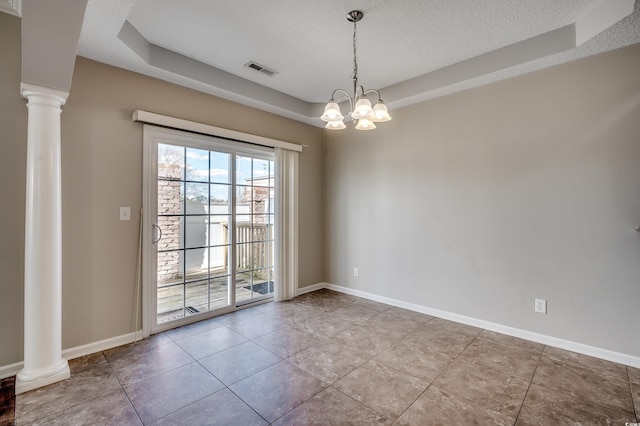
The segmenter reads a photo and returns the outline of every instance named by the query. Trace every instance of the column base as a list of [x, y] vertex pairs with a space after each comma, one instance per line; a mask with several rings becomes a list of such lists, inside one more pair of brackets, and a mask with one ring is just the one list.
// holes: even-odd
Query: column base
[[17, 374], [15, 384], [15, 393], [16, 395], [42, 387], [70, 378], [70, 369], [67, 360], [63, 359], [59, 366], [60, 369], [56, 368], [54, 374], [46, 374], [50, 371], [45, 371], [40, 378], [38, 372], [26, 372], [24, 369]]

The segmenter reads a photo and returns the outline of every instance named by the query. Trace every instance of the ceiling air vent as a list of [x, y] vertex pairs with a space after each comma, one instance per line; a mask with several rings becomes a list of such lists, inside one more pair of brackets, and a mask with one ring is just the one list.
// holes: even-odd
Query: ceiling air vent
[[259, 64], [253, 61], [251, 61], [247, 63], [246, 62], [245, 67], [251, 68], [268, 76], [272, 76], [278, 73], [274, 70]]

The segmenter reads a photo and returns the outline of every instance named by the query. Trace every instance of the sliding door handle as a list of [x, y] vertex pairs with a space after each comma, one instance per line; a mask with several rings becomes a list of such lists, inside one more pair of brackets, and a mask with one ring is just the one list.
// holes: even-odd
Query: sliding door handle
[[152, 225], [153, 229], [153, 235], [152, 242], [153, 244], [157, 244], [162, 238], [163, 235], [162, 230], [158, 225], [154, 224]]

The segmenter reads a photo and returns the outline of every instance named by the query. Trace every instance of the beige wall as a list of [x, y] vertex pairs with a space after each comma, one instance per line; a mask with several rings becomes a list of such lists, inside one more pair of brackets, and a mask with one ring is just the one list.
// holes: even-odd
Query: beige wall
[[[309, 145], [300, 157], [300, 286], [325, 281], [400, 300], [625, 353], [640, 357], [640, 341], [634, 339], [640, 295], [640, 235], [632, 230], [640, 222], [640, 49], [638, 45], [391, 112], [395, 119], [372, 132], [330, 132], [78, 57], [70, 96], [62, 114], [63, 184], [63, 348], [69, 348], [134, 331], [134, 282], [142, 172], [142, 125], [131, 122], [131, 110], [143, 109], [264, 136]], [[0, 228], [0, 367], [22, 360], [25, 177], [27, 112], [25, 100], [20, 97], [20, 19], [0, 13]], [[549, 300], [548, 315], [532, 313], [535, 296]], [[133, 220], [126, 223], [118, 220], [118, 207], [132, 206]], [[359, 279], [352, 276], [354, 265], [360, 268]]]
[[[135, 267], [142, 179], [142, 124], [131, 122], [131, 111], [141, 109], [268, 137], [308, 145], [300, 155], [300, 287], [322, 282], [322, 133], [320, 129], [150, 78], [78, 57], [76, 64], [69, 100], [63, 111], [62, 129], [63, 195], [63, 347], [71, 347], [133, 331]], [[124, 222], [119, 220], [119, 206], [130, 206], [135, 220]]]
[[[68, 101], [62, 111], [63, 269], [63, 348], [69, 348], [129, 333], [134, 330], [134, 304], [135, 270], [142, 183], [142, 124], [131, 122], [132, 110], [142, 109], [281, 140], [308, 145], [300, 155], [300, 244], [299, 282], [301, 287], [323, 282], [322, 183], [322, 130], [314, 127], [83, 58], [78, 58]], [[1, 212], [0, 267], [1, 287], [0, 320], [0, 366], [22, 361], [22, 309], [24, 241], [24, 205], [26, 162], [26, 101], [20, 98], [20, 20], [0, 12], [0, 49], [1, 65], [0, 129], [3, 153], [0, 157]], [[131, 206], [132, 221], [119, 221], [119, 206]]]
[[23, 291], [24, 269], [24, 226], [25, 208], [27, 117], [26, 101], [20, 97], [21, 64], [20, 19], [0, 12], [0, 243], [0, 366], [21, 361], [23, 349]]
[[[640, 290], [640, 235], [634, 229], [640, 221], [640, 44], [615, 51], [393, 111], [393, 121], [381, 124], [375, 132], [348, 131], [327, 133], [325, 144], [325, 281], [395, 299], [640, 357], [640, 341], [637, 337]], [[548, 315], [533, 313], [534, 298], [548, 299]], [[356, 265], [359, 269], [358, 279], [351, 273]]]

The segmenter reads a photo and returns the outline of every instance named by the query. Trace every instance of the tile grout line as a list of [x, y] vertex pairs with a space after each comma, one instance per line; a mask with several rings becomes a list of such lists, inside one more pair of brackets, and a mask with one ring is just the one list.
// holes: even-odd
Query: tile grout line
[[[429, 389], [436, 380], [449, 366], [453, 361], [453, 357], [447, 365], [428, 385], [407, 407], [398, 417], [399, 418], [392, 420], [395, 422], [408, 410], [412, 407], [415, 402]], [[434, 320], [436, 318], [434, 316], [423, 324], [410, 332], [410, 333], [415, 331], [419, 328]], [[377, 356], [376, 354], [371, 360]], [[388, 366], [392, 369], [393, 367]]]
[[[399, 418], [408, 410], [409, 410], [414, 403], [425, 393], [430, 389], [440, 376], [442, 376], [458, 357], [474, 342], [475, 342], [478, 337], [485, 329], [481, 329], [481, 331], [454, 357], [452, 357], [448, 364], [440, 371], [427, 387], [412, 403], [401, 415]], [[461, 398], [470, 402], [474, 401], [469, 400], [465, 397], [452, 392], [454, 394], [459, 398]], [[433, 320], [433, 319], [427, 322], [429, 322]]]
[[[234, 392], [230, 387], [221, 381], [229, 391], [239, 399], [268, 424], [271, 425], [291, 412], [332, 385], [329, 385], [310, 397], [302, 403], [280, 416], [272, 422], [270, 422], [259, 413], [246, 401], [239, 395]], [[282, 358], [277, 354], [274, 353], [267, 348], [254, 341], [254, 338], [245, 337], [249, 343], [250, 342], [267, 351], [281, 360], [277, 363], [263, 368], [255, 372], [249, 376], [234, 383], [238, 383], [254, 375], [274, 366], [288, 361], [295, 353], [286, 358]], [[257, 336], [255, 338], [266, 336], [280, 330], [288, 325], [282, 325], [284, 326], [263, 335]], [[287, 363], [297, 368], [315, 378], [315, 377], [291, 363]], [[311, 346], [312, 347], [317, 345], [327, 340], [321, 338], [321, 341]], [[299, 352], [301, 352], [310, 348], [306, 348]], [[295, 327], [295, 323], [290, 325]], [[217, 378], [214, 374], [210, 372], [213, 376]]]
[[[67, 411], [84, 404], [88, 404], [93, 402], [101, 398], [101, 396], [96, 396], [96, 397], [83, 401], [73, 403], [69, 406], [53, 413], [49, 413], [37, 418], [32, 421], [24, 424], [29, 425], [49, 417], [50, 418], [55, 419], [63, 415]], [[31, 390], [28, 392], [32, 392], [51, 386], [60, 385], [65, 382], [71, 381], [72, 377], [53, 383], [44, 387]], [[18, 424], [17, 413], [17, 400], [19, 396], [15, 395], [14, 408], [14, 424]], [[117, 382], [120, 387], [121, 385], [115, 374], [112, 369], [105, 356], [105, 361]], [[103, 350], [97, 353], [101, 353], [104, 358]], [[116, 392], [115, 390], [110, 392]]]
[[[200, 401], [225, 389], [235, 395], [261, 418], [268, 422], [248, 404], [231, 390], [227, 384], [223, 382], [203, 365], [199, 361], [207, 357], [197, 359], [192, 355], [177, 342], [182, 339], [174, 340], [171, 336], [167, 335], [170, 341], [165, 344], [172, 343], [176, 345], [188, 355], [193, 360], [191, 362], [152, 376], [128, 385], [133, 385], [153, 378], [169, 372], [174, 371], [187, 365], [193, 364], [195, 363], [199, 365], [224, 386], [224, 388], [210, 394], [206, 395], [199, 399], [177, 410], [167, 414], [157, 419], [153, 420], [154, 422], [169, 416], [182, 409], [192, 405]], [[113, 374], [121, 388], [129, 403], [136, 413], [141, 424], [145, 424], [130, 398], [123, 385], [113, 369], [104, 352], [103, 355]], [[212, 330], [208, 330], [194, 334], [194, 336]], [[219, 327], [213, 328], [216, 329], [227, 325], [221, 323]], [[168, 330], [157, 334], [161, 335], [167, 333]], [[230, 349], [239, 345], [238, 344], [224, 350]], [[249, 341], [253, 342], [252, 339], [247, 338], [247, 342]], [[235, 333], [235, 332], [227, 327], [226, 328]], [[191, 336], [187, 336], [184, 338], [193, 337]], [[132, 344], [138, 343], [137, 341]]]
[[370, 409], [371, 410], [375, 413], [382, 417], [390, 420], [394, 423], [401, 417], [404, 412], [396, 419], [390, 419], [389, 417], [382, 413], [371, 407], [365, 403], [357, 400], [351, 396], [345, 393], [338, 389], [333, 387], [333, 383], [330, 387], [334, 390], [351, 399], [358, 404]]
[[637, 406], [633, 393], [633, 387], [630, 373], [629, 369], [630, 367], [629, 366], [625, 366], [626, 371], [627, 375], [628, 385], [629, 383], [629, 389], [631, 396], [632, 405], [634, 410], [634, 414], [636, 418], [636, 422], [640, 422], [640, 407]]
[[296, 409], [313, 398], [332, 386], [334, 384], [325, 382], [311, 374], [294, 364], [287, 361], [291, 358], [297, 354], [325, 342], [329, 341], [329, 338], [323, 338], [314, 334], [316, 337], [320, 337], [322, 339], [317, 343], [308, 348], [303, 349], [303, 350], [293, 354], [282, 361], [287, 362], [291, 365], [297, 368], [310, 376], [315, 378], [323, 383], [327, 384], [327, 386], [308, 398], [302, 403], [295, 407], [291, 410], [280, 417], [270, 424], [274, 423]]
[[546, 347], [546, 344], [541, 351], [536, 366], [530, 380], [522, 402], [519, 409], [514, 421], [514, 425], [516, 424], [519, 418], [530, 390], [533, 383], [534, 378], [539, 366], [545, 351]]
[[[540, 360], [545, 357], [551, 362], [563, 369], [569, 370], [576, 373], [576, 369], [585, 369], [586, 367], [569, 362], [555, 359], [548, 355], [545, 356], [545, 352], [547, 348], [554, 348], [550, 346], [546, 345]], [[573, 398], [584, 403], [590, 404], [601, 408], [621, 412], [620, 407], [613, 407], [602, 404], [600, 401], [593, 401], [580, 396], [569, 395]], [[550, 390], [562, 392], [566, 392], [564, 389], [560, 388], [549, 387], [543, 383], [539, 383], [535, 385]], [[617, 387], [623, 387], [625, 386], [609, 378], [605, 378], [602, 380], [612, 383]], [[634, 411], [632, 414], [637, 417], [634, 408], [635, 406], [632, 390], [630, 390], [630, 396], [632, 404], [632, 408]], [[631, 385], [628, 374], [628, 366], [623, 365], [627, 372], [627, 383], [630, 387]]]
[[266, 419], [259, 413], [249, 404], [243, 399], [242, 399], [240, 395], [236, 394], [230, 387], [226, 386], [227, 389], [235, 396], [241, 401], [254, 412], [262, 419], [268, 424], [271, 426], [272, 422], [270, 422]]
[[[311, 374], [294, 364], [288, 361], [290, 359], [297, 354], [329, 340], [328, 338], [322, 338], [319, 342], [311, 346], [293, 354], [284, 359], [282, 359], [281, 363], [286, 362], [290, 365], [294, 367], [325, 384], [328, 385], [316, 393], [312, 395], [303, 402], [282, 415], [276, 419], [272, 422], [269, 422], [265, 419], [270, 426], [287, 415], [313, 398], [323, 392], [327, 389], [333, 385], [328, 383], [327, 383]], [[253, 342], [261, 347], [257, 342]], [[262, 371], [269, 367], [265, 367]], [[244, 400], [238, 396], [243, 402]], [[268, 350], [267, 347], [263, 349]], [[313, 336], [320, 337], [315, 335]], [[279, 357], [278, 355], [274, 354], [275, 355]]]
[[[331, 337], [335, 337], [335, 335], [330, 337], [325, 338], [315, 335], [321, 338], [321, 341], [303, 350], [293, 354], [282, 360], [282, 362], [287, 362], [307, 374], [319, 380], [327, 385], [327, 386], [308, 398], [302, 403], [285, 413], [274, 421], [271, 425], [284, 417], [316, 396], [330, 388], [337, 391], [376, 413], [384, 418], [387, 418], [387, 416], [370, 407], [364, 403], [356, 400], [350, 396], [333, 387], [335, 383], [352, 372], [356, 369], [375, 358], [379, 354], [376, 354], [367, 359], [357, 367], [342, 376], [332, 383], [328, 383], [288, 361], [290, 359], [297, 354], [313, 347], [329, 341]], [[360, 325], [368, 320], [364, 320], [359, 323], [351, 323], [349, 328], [346, 329], [337, 334], [347, 331]], [[372, 319], [382, 314], [387, 311], [383, 311], [373, 316]], [[409, 332], [409, 333], [419, 328], [419, 326]], [[329, 313], [332, 311], [325, 311], [325, 313]], [[297, 325], [293, 324], [294, 328]], [[256, 341], [255, 343], [259, 345]]]
[[[114, 377], [117, 381], [123, 394], [126, 397], [129, 404], [134, 411], [141, 424], [144, 425], [144, 423], [141, 418], [140, 414], [131, 400], [122, 383], [115, 372], [111, 363], [106, 356], [105, 351], [101, 351], [102, 356], [104, 357], [106, 362]], [[136, 343], [138, 342], [134, 342], [134, 344]]]
[[[287, 416], [300, 407], [308, 403], [312, 399], [331, 388], [332, 391], [336, 391], [340, 394], [346, 396], [351, 400], [363, 406], [368, 408], [377, 415], [391, 420], [391, 418], [379, 412], [365, 403], [357, 400], [353, 397], [334, 387], [342, 378], [352, 373], [363, 365], [373, 360], [382, 353], [398, 346], [408, 336], [424, 327], [436, 318], [432, 317], [406, 333], [402, 337], [392, 340], [389, 347], [383, 349], [370, 357], [363, 357], [364, 361], [357, 366], [330, 383], [322, 379], [317, 377], [302, 367], [299, 367], [291, 361], [296, 355], [324, 343], [329, 342], [334, 339], [336, 335], [348, 330], [352, 330], [366, 323], [367, 320], [357, 323], [350, 323], [347, 329], [333, 335], [324, 337], [314, 333], [301, 326], [299, 328], [296, 324], [292, 324], [292, 326], [306, 332], [314, 335], [319, 341], [306, 348], [305, 348], [283, 358], [261, 345], [255, 342], [254, 338], [250, 338], [237, 331], [233, 330], [230, 326], [236, 322], [246, 320], [241, 318], [236, 318], [236, 320], [225, 324], [220, 324], [215, 328], [223, 327], [246, 338], [246, 342], [250, 342], [271, 353], [280, 360], [275, 365], [283, 362], [287, 362], [306, 374], [319, 380], [326, 385], [316, 392], [272, 422], [268, 421], [243, 399], [229, 387], [242, 380], [236, 382], [229, 385], [221, 381], [214, 373], [210, 371], [200, 362], [208, 357], [197, 359], [192, 355], [177, 342], [181, 339], [174, 340], [171, 336], [167, 335], [168, 338], [166, 343], [173, 343], [188, 355], [192, 361], [159, 374], [155, 374], [152, 376], [136, 382], [140, 383], [162, 374], [184, 367], [184, 366], [196, 363], [214, 378], [220, 381], [222, 388], [188, 404], [188, 405], [165, 415], [152, 421], [158, 421], [167, 417], [208, 397], [226, 389], [231, 394], [239, 400], [261, 419], [268, 424], [273, 424], [281, 421], [283, 417]], [[409, 402], [407, 408], [402, 411], [397, 418], [391, 421], [397, 421], [401, 417], [415, 405], [417, 400], [421, 398], [429, 389], [439, 389], [438, 384], [434, 385], [446, 372], [451, 370], [451, 367], [456, 360], [463, 360], [470, 357], [462, 355], [476, 342], [483, 342], [486, 340], [480, 338], [485, 330], [480, 328], [480, 331], [460, 350], [457, 353], [454, 357], [450, 357], [443, 368], [439, 371], [426, 387], [416, 398]], [[538, 370], [543, 371], [539, 366], [544, 365], [541, 359], [549, 360], [564, 368], [572, 370], [575, 368], [582, 369], [581, 364], [575, 366], [572, 362], [564, 361], [556, 361], [554, 357], [550, 357], [547, 353], [548, 345], [542, 345], [542, 349], [539, 353], [537, 363], [529, 380], [523, 399], [515, 416], [514, 424], [516, 424], [523, 414], [523, 409], [529, 394], [534, 395], [536, 391], [531, 392], [533, 381], [537, 374]], [[630, 418], [635, 418], [637, 422], [640, 418], [640, 413], [638, 412], [640, 401], [635, 399], [633, 394], [634, 388], [631, 378], [631, 367], [625, 365], [626, 378], [627, 386], [622, 382], [621, 392], [628, 386], [629, 391], [631, 398], [631, 404], [632, 412]], [[116, 379], [119, 385], [120, 390], [124, 393], [130, 408], [132, 408], [141, 424], [145, 424], [142, 420], [137, 410], [127, 392], [124, 385], [115, 373], [115, 367], [118, 363], [113, 363], [108, 360], [105, 351], [100, 351], [101, 355], [106, 362], [111, 373]], [[80, 404], [75, 404], [71, 407], [69, 407], [53, 415], [48, 415], [34, 421], [38, 421], [49, 417], [53, 418], [64, 417], [62, 413]], [[591, 405], [605, 407], [588, 399], [580, 398], [572, 396], [580, 401], [588, 403]], [[495, 342], [491, 340], [486, 341], [492, 344], [501, 345], [506, 347], [513, 346], [505, 342]], [[271, 367], [269, 366], [253, 372], [247, 378], [259, 373]], [[547, 388], [544, 384], [536, 382], [536, 386], [542, 386], [546, 389], [555, 389], [555, 385]], [[220, 353], [238, 346], [243, 342], [217, 352], [215, 353]], [[376, 318], [388, 311], [388, 310], [376, 313], [373, 318]], [[16, 420], [17, 408], [17, 404], [14, 404], [14, 421]], [[474, 401], [461, 396], [455, 393], [457, 397], [470, 402]], [[335, 309], [339, 309], [340, 306], [335, 307], [325, 312], [331, 314]], [[89, 403], [98, 399], [98, 397], [85, 402]], [[269, 315], [271, 311], [261, 313]], [[167, 333], [167, 331], [162, 331], [159, 335]], [[211, 330], [205, 330], [200, 333], [204, 333]], [[112, 392], [117, 393], [117, 388]], [[263, 336], [255, 336], [256, 339]], [[355, 396], [361, 396], [356, 392]], [[396, 370], [393, 366], [389, 368]], [[564, 392], [561, 388], [557, 390]], [[145, 348], [145, 352], [149, 349], [150, 348]], [[520, 376], [511, 376], [515, 378]], [[132, 386], [133, 383], [126, 386]], [[299, 306], [307, 306], [302, 304]]]

